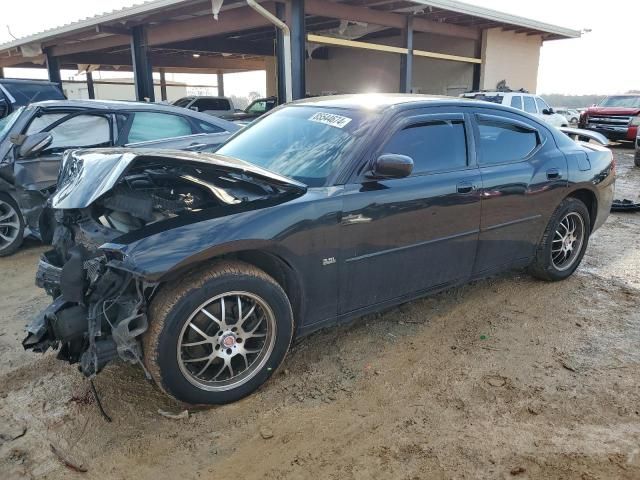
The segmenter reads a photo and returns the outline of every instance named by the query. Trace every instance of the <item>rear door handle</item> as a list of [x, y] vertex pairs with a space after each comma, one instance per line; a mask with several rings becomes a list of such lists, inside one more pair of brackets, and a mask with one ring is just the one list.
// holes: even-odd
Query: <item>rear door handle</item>
[[547, 169], [546, 175], [547, 173], [547, 177], [549, 180], [556, 179], [560, 179], [562, 176], [560, 172], [557, 168], [553, 168], [548, 170]]
[[457, 184], [457, 192], [461, 194], [468, 194], [473, 192], [477, 187], [473, 184], [470, 182], [461, 182]]

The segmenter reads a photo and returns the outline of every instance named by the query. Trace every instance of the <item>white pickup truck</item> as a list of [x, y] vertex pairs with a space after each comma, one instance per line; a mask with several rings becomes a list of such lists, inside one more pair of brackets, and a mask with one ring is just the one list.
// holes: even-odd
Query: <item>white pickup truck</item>
[[237, 111], [235, 108], [231, 99], [227, 97], [201, 96], [188, 96], [179, 99], [173, 102], [173, 105], [178, 107], [187, 108], [191, 110], [208, 114], [219, 117], [231, 115]]
[[460, 97], [487, 101], [513, 107], [531, 114], [539, 118], [556, 127], [568, 127], [568, 121], [564, 116], [557, 113], [539, 96], [529, 93], [521, 91], [481, 91], [477, 92], [470, 92], [460, 95]]

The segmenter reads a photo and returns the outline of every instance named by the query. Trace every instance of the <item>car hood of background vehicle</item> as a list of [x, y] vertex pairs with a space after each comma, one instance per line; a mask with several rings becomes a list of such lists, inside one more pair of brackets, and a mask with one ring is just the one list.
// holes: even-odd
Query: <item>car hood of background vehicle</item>
[[591, 107], [586, 110], [588, 114], [613, 115], [636, 115], [640, 114], [640, 108], [634, 108], [612, 107]]
[[239, 159], [215, 154], [165, 150], [121, 149], [97, 149], [69, 151], [65, 153], [56, 192], [51, 198], [51, 206], [56, 209], [79, 209], [86, 208], [114, 187], [126, 172], [134, 166], [138, 161], [149, 160], [162, 164], [178, 166], [188, 164], [197, 168], [212, 168], [223, 172], [242, 174], [273, 185], [303, 192], [307, 189], [306, 185]]

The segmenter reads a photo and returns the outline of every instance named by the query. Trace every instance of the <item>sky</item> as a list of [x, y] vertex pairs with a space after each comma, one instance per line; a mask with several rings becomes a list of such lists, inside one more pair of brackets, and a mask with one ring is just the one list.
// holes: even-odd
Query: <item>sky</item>
[[[577, 30], [591, 30], [578, 39], [545, 42], [541, 50], [537, 93], [590, 94], [605, 94], [622, 93], [632, 89], [640, 89], [640, 62], [637, 55], [640, 50], [640, 0], [513, 0], [464, 0], [469, 3]], [[10, 33], [17, 37], [25, 36], [45, 29], [59, 26], [71, 21], [140, 2], [124, 0], [3, 0], [2, 13], [0, 17], [0, 43], [11, 40]], [[232, 95], [244, 95], [256, 90], [264, 94], [264, 71], [225, 76], [225, 93]], [[190, 83], [215, 84], [215, 76], [190, 76], [172, 78], [176, 80], [187, 79]]]

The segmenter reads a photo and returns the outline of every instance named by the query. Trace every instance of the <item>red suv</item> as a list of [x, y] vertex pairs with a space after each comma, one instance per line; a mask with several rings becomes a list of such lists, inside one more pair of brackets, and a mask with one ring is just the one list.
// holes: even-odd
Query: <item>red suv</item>
[[611, 140], [618, 140], [635, 141], [640, 121], [640, 94], [625, 94], [623, 95], [615, 95], [606, 97], [600, 104], [589, 108], [581, 114], [580, 123], [580, 128], [596, 131], [604, 135]]

